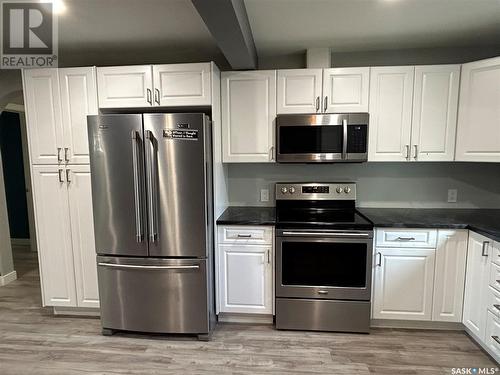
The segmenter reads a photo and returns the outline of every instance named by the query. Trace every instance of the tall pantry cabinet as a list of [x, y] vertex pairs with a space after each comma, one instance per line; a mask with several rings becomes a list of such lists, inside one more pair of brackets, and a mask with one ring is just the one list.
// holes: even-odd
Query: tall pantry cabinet
[[23, 70], [23, 77], [31, 173], [32, 177], [34, 206], [38, 244], [43, 305], [60, 307], [98, 308], [99, 304], [95, 258], [95, 253], [87, 128], [87, 115], [97, 114], [98, 110], [95, 71], [93, 67], [56, 69], [52, 68]]

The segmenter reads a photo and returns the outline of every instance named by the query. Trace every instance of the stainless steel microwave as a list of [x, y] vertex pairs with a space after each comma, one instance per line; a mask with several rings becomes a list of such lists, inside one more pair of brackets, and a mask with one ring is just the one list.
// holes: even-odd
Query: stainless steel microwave
[[369, 113], [339, 113], [337, 114], [286, 114], [277, 116], [276, 125], [277, 152], [276, 159], [278, 163], [322, 163], [345, 162], [360, 162], [367, 161], [368, 149], [368, 133]]

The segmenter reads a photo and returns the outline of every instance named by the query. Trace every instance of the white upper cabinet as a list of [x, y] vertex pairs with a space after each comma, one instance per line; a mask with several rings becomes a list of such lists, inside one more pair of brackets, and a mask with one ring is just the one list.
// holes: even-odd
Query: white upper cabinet
[[262, 70], [260, 71], [222, 72], [221, 76], [223, 157], [223, 162], [270, 162], [274, 160], [274, 125], [276, 113], [276, 70]]
[[436, 252], [433, 306], [432, 317], [432, 321], [462, 322], [463, 299], [465, 280], [468, 234], [468, 230], [439, 230], [438, 241]]
[[370, 79], [370, 107], [369, 150], [368, 161], [404, 161], [410, 159], [410, 146], [414, 68], [413, 66], [398, 66], [394, 67], [379, 67], [371, 68]]
[[462, 76], [460, 94], [460, 102], [457, 134], [456, 161], [500, 162], [500, 57], [490, 59], [469, 63], [462, 65]]
[[152, 69], [151, 65], [139, 65], [135, 66], [97, 67], [97, 79], [99, 102], [99, 108], [115, 108], [138, 107], [149, 107], [153, 105], [153, 100]]
[[[40, 264], [40, 272], [44, 306], [63, 306], [70, 307], [77, 305], [73, 264], [73, 254], [71, 248], [70, 222], [67, 191], [64, 168], [56, 165], [50, 166], [37, 165], [32, 167], [32, 174], [37, 238]], [[83, 205], [89, 202], [82, 202]]]
[[154, 97], [155, 105], [166, 106], [207, 106], [211, 105], [211, 63], [195, 63], [191, 64], [179, 64], [153, 65]]
[[322, 112], [323, 105], [322, 96], [322, 69], [292, 69], [288, 70], [278, 70], [277, 87], [277, 114], [302, 113], [318, 113]]
[[91, 177], [89, 165], [75, 165], [67, 168], [65, 174], [68, 192], [72, 244], [76, 284], [77, 304], [80, 307], [99, 308], [99, 299], [97, 277], [96, 256], [94, 234], [92, 201], [91, 192]]
[[28, 138], [29, 142], [30, 160], [32, 164], [57, 164], [63, 162], [63, 134], [61, 114], [61, 104], [59, 88], [58, 71], [57, 69], [46, 68], [48, 69], [28, 69], [23, 71], [25, 104], [27, 116]]
[[478, 338], [484, 342], [485, 337], [486, 319], [487, 314], [486, 301], [486, 293], [488, 292], [489, 262], [489, 245], [491, 241], [487, 238], [474, 232], [469, 232], [468, 253], [467, 257], [466, 276], [463, 315], [463, 324]]
[[415, 66], [415, 80], [413, 100], [413, 114], [411, 144], [412, 149], [411, 159], [419, 161], [452, 161], [454, 158], [457, 117], [458, 98], [460, 79], [460, 65], [434, 65], [432, 66]]
[[98, 115], [97, 92], [96, 87], [95, 68], [91, 67], [83, 67], [81, 68], [69, 68], [59, 69], [59, 80], [60, 88], [63, 125], [64, 147], [63, 156], [65, 162], [73, 164], [85, 164], [89, 163], [89, 153], [87, 123], [87, 115]]
[[323, 112], [333, 113], [346, 112], [368, 112], [369, 87], [370, 67], [356, 67], [354, 68], [332, 68], [323, 70]]

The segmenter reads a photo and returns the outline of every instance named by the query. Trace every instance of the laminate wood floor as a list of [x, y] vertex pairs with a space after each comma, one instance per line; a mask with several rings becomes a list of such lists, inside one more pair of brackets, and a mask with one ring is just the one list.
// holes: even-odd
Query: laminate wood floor
[[374, 329], [370, 335], [324, 333], [289, 331], [276, 331], [271, 326], [255, 325], [218, 324], [211, 342], [200, 342], [191, 338], [152, 336], [118, 335], [107, 337], [100, 335], [100, 321], [94, 318], [54, 317], [49, 309], [41, 308], [39, 281], [36, 256], [28, 252], [17, 251], [15, 255], [16, 268], [21, 271], [18, 280], [0, 289], [0, 374], [186, 374], [217, 374], [221, 373], [250, 374], [450, 374], [453, 367], [496, 367], [494, 363], [464, 332]]

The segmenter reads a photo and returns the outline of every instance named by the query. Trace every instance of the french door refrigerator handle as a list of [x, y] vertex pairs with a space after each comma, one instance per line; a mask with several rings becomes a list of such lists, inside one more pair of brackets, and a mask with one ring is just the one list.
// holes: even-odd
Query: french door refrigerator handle
[[132, 145], [133, 172], [134, 184], [134, 195], [135, 211], [136, 233], [136, 241], [139, 243], [143, 241], [142, 211], [141, 206], [141, 199], [139, 183], [140, 178], [139, 176], [138, 153], [137, 149], [138, 145], [139, 136], [137, 131], [133, 130], [131, 133]]
[[116, 264], [112, 263], [99, 262], [98, 265], [99, 266], [109, 267], [113, 268], [132, 269], [139, 269], [162, 270], [168, 270], [195, 269], [200, 269], [199, 265], [187, 265], [165, 266], [157, 266], [153, 265], [149, 266], [139, 265]]
[[148, 141], [146, 156], [147, 181], [148, 207], [149, 237], [149, 241], [152, 243], [156, 242], [157, 237], [156, 228], [155, 215], [155, 211], [154, 182], [154, 143], [154, 138], [153, 134], [150, 130], [146, 130], [145, 136]]
[[342, 121], [343, 131], [343, 136], [342, 155], [342, 159], [345, 160], [346, 160], [347, 156], [347, 139], [348, 135], [347, 126], [347, 119], [344, 118]]

